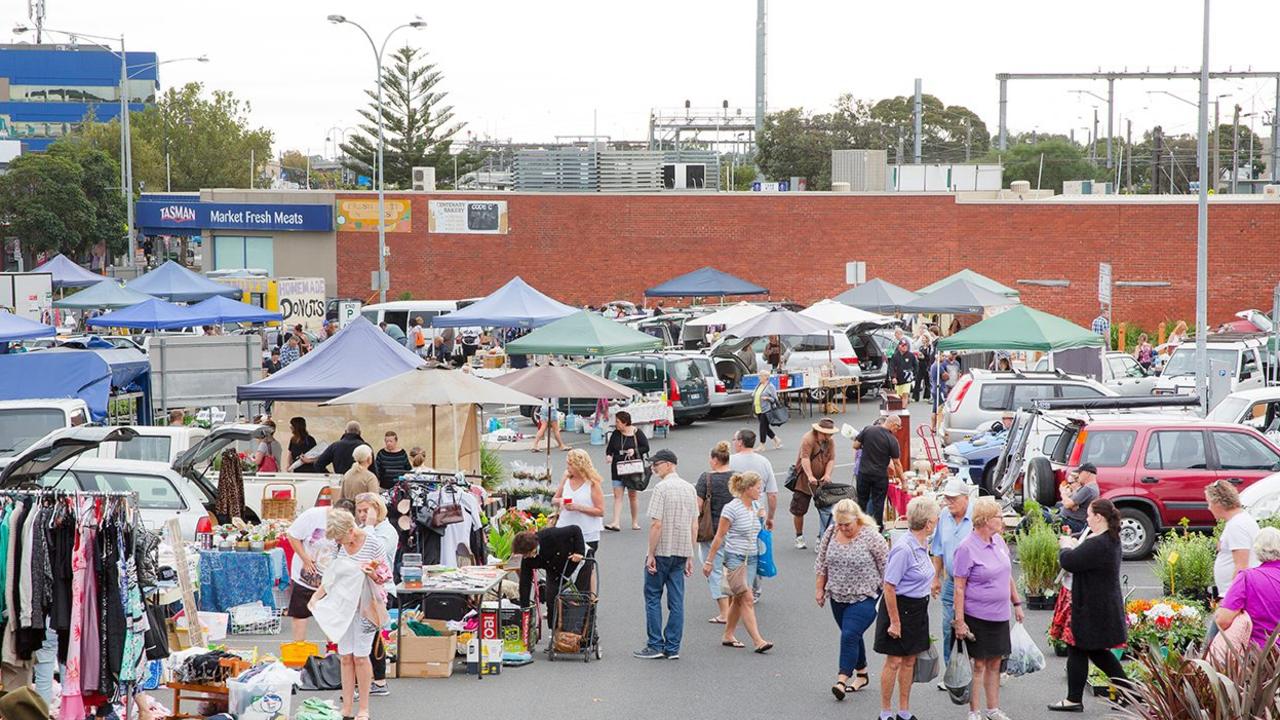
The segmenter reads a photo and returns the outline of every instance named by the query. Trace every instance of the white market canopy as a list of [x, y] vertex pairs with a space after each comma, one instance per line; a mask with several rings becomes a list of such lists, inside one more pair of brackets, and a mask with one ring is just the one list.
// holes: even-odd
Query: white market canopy
[[724, 308], [709, 314], [688, 321], [685, 325], [694, 326], [711, 326], [715, 325], [732, 326], [756, 317], [768, 311], [768, 308], [760, 305], [748, 303], [744, 301]]
[[893, 318], [853, 307], [831, 299], [823, 299], [800, 311], [800, 314], [835, 326], [841, 327], [864, 323], [887, 324], [893, 322]]

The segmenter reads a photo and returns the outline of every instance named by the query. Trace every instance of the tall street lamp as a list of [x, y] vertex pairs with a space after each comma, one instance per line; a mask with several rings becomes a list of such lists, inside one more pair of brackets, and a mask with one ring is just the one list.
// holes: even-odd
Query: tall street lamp
[[331, 14], [326, 18], [333, 24], [349, 24], [360, 30], [368, 40], [375, 56], [376, 68], [378, 119], [378, 139], [376, 163], [377, 167], [378, 219], [378, 285], [380, 302], [386, 303], [389, 280], [386, 271], [385, 220], [384, 173], [384, 125], [382, 92], [383, 56], [387, 43], [395, 32], [406, 27], [418, 29], [426, 26], [425, 20], [417, 19], [398, 26], [389, 31], [380, 48], [374, 41], [372, 37], [363, 26], [338, 14]]
[[[166, 64], [190, 61], [205, 63], [210, 62], [207, 55], [179, 58], [144, 64], [127, 66], [132, 71], [127, 75], [131, 79], [148, 70]], [[165, 119], [164, 130], [164, 148], [166, 183], [166, 192], [172, 192], [171, 182], [170, 159], [168, 141], [168, 113], [165, 109], [164, 114]], [[187, 124], [191, 124], [188, 117]]]
[[1207, 201], [1208, 185], [1205, 181], [1204, 171], [1208, 169], [1208, 148], [1207, 133], [1208, 127], [1210, 0], [1204, 0], [1203, 11], [1202, 62], [1200, 73], [1199, 90], [1197, 157], [1201, 172], [1198, 190], [1196, 276], [1196, 345], [1195, 354], [1196, 376], [1196, 390], [1200, 400], [1202, 411], [1208, 413], [1208, 383], [1209, 365], [1207, 351], [1207, 291], [1208, 269], [1208, 212]]

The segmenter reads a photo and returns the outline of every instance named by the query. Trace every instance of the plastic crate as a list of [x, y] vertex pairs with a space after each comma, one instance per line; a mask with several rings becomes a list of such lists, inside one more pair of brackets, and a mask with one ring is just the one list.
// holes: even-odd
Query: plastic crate
[[237, 620], [235, 612], [231, 613], [232, 619], [229, 625], [230, 634], [237, 635], [273, 635], [281, 633], [282, 619], [282, 610], [277, 608], [270, 608], [268, 617], [255, 618], [251, 620]]

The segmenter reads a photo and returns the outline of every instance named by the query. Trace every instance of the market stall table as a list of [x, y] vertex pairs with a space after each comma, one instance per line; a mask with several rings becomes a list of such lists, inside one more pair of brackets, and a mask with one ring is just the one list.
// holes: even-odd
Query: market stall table
[[[433, 595], [450, 595], [470, 598], [483, 597], [491, 592], [496, 592], [507, 573], [505, 569], [482, 566], [474, 566], [435, 572], [425, 567], [421, 587], [409, 587], [402, 583], [397, 586], [396, 591], [402, 616], [396, 621], [396, 648], [402, 647], [403, 610], [413, 603], [417, 603], [420, 607]], [[397, 652], [395, 670], [395, 678], [401, 678], [401, 654]], [[502, 638], [501, 615], [499, 611], [497, 633]], [[483, 679], [483, 673], [478, 673], [476, 678]]]
[[278, 579], [287, 583], [287, 573], [283, 572], [283, 551], [277, 548], [270, 551], [239, 551], [199, 550], [200, 578], [200, 610], [222, 613], [235, 606], [260, 601], [266, 606], [274, 609], [276, 605], [273, 591]]
[[634, 403], [626, 405], [610, 405], [608, 423], [613, 426], [617, 411], [626, 410], [631, 415], [632, 425], [661, 423], [674, 424], [674, 417], [672, 407], [665, 402], [657, 401]]

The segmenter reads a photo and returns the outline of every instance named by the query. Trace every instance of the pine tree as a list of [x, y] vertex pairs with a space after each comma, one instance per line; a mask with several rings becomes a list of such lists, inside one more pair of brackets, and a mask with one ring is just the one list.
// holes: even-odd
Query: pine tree
[[[447, 92], [437, 89], [444, 76], [434, 63], [425, 62], [425, 53], [407, 46], [396, 51], [391, 60], [391, 67], [384, 68], [382, 77], [384, 138], [384, 182], [388, 188], [409, 188], [412, 183], [411, 173], [413, 167], [435, 167], [437, 179], [453, 178], [454, 166], [450, 146], [455, 136], [462, 130], [464, 123], [454, 121], [454, 107], [445, 103]], [[342, 147], [346, 157], [344, 164], [347, 168], [376, 182], [374, 171], [377, 147], [377, 91], [365, 90], [370, 100], [369, 107], [358, 112], [366, 121], [359, 126], [360, 133], [352, 136]], [[464, 174], [480, 165], [475, 153], [465, 152], [458, 159], [458, 173]]]

